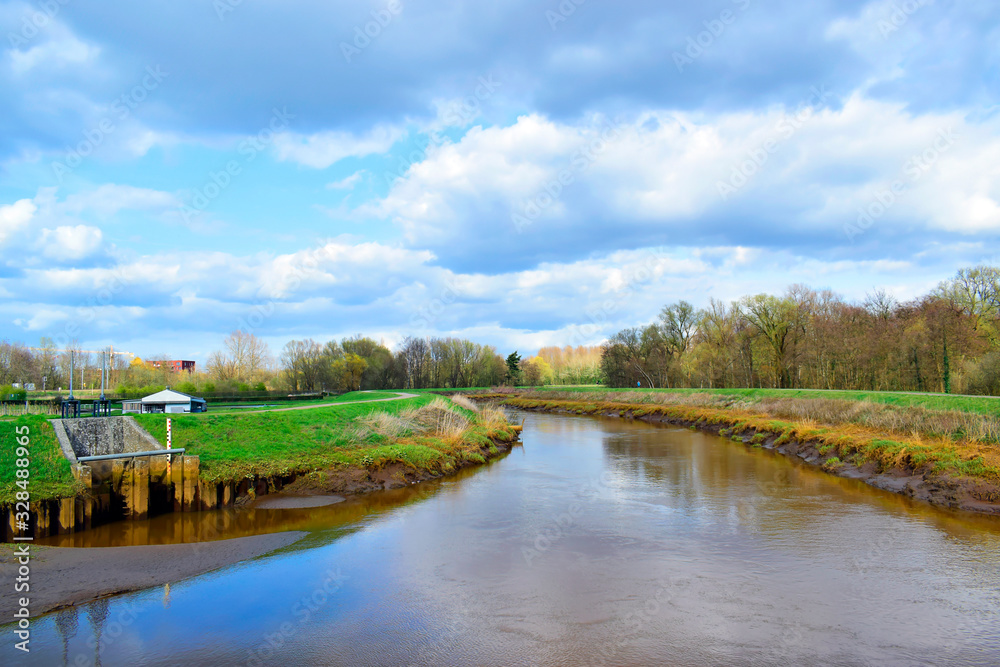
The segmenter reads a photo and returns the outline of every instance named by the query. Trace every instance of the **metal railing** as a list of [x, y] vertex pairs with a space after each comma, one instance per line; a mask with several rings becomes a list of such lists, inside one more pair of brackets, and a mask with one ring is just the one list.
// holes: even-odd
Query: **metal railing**
[[84, 462], [97, 461], [148, 456], [164, 455], [183, 454], [186, 448], [175, 448], [167, 450], [158, 450], [139, 452], [78, 457], [77, 462]]

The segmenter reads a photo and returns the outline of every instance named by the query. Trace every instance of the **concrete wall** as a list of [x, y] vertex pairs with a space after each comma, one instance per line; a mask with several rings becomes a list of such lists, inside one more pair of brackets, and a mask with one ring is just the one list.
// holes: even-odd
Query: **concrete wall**
[[[130, 417], [101, 417], [64, 420], [54, 420], [57, 435], [68, 459], [74, 462], [76, 457], [114, 454], [164, 449], [164, 447]], [[71, 458], [66, 450], [64, 440], [68, 442], [70, 448], [75, 456]]]

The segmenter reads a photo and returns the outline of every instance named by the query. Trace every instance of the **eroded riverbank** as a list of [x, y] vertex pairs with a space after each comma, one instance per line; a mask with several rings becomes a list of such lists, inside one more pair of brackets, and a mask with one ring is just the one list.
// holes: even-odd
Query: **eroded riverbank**
[[945, 508], [1000, 516], [1000, 484], [989, 477], [972, 477], [941, 471], [934, 461], [928, 462], [916, 445], [907, 450], [907, 442], [897, 443], [878, 433], [856, 429], [842, 433], [809, 425], [796, 424], [720, 410], [666, 405], [554, 400], [503, 395], [489, 395], [478, 398], [499, 399], [506, 405], [523, 410], [568, 414], [588, 414], [688, 427], [737, 440], [749, 446], [773, 450], [788, 456], [794, 456], [831, 474], [859, 480], [876, 487]]

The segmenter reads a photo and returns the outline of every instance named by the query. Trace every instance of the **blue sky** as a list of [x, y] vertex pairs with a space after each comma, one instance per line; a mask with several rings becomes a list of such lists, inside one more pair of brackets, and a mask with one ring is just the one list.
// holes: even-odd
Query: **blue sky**
[[618, 329], [651, 320], [665, 303], [685, 298], [697, 305], [802, 283], [857, 299], [879, 286], [903, 300], [923, 294], [964, 265], [1000, 261], [1000, 4], [986, 0], [818, 1], [716, 0], [702, 3], [577, 0], [295, 2], [222, 0], [127, 3], [0, 2], [0, 285], [1, 337], [33, 343], [41, 336], [201, 361], [236, 327], [254, 331], [278, 350], [290, 338], [330, 339], [363, 332], [392, 344], [407, 334], [461, 336], [525, 353], [547, 344], [595, 344]]

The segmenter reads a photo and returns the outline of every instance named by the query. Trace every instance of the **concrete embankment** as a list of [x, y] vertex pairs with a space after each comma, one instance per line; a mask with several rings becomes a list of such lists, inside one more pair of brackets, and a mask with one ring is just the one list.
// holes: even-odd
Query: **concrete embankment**
[[1000, 484], [988, 478], [965, 476], [942, 471], [930, 463], [917, 463], [918, 457], [908, 456], [905, 445], [892, 456], [868, 454], [871, 442], [897, 444], [884, 439], [885, 434], [871, 433], [859, 437], [857, 428], [849, 435], [817, 434], [816, 428], [786, 424], [780, 429], [771, 427], [776, 422], [718, 410], [707, 410], [680, 406], [642, 405], [530, 399], [508, 395], [487, 395], [473, 398], [499, 399], [505, 405], [528, 411], [603, 416], [688, 427], [719, 435], [745, 444], [800, 459], [831, 474], [860, 480], [872, 486], [945, 508], [1000, 516]]
[[[31, 503], [29, 523], [36, 538], [73, 532], [118, 519], [143, 519], [150, 515], [173, 511], [196, 511], [214, 506], [212, 499], [223, 494], [216, 488], [207, 488], [199, 482], [199, 457], [180, 454], [168, 455], [165, 447], [143, 429], [130, 417], [107, 417], [51, 421], [63, 455], [70, 462], [72, 473], [83, 489], [75, 497], [35, 501]], [[17, 506], [9, 506], [2, 509], [6, 542], [15, 535]], [[83, 457], [130, 454], [156, 451], [164, 454], [126, 457], [107, 460], [80, 462]]]

